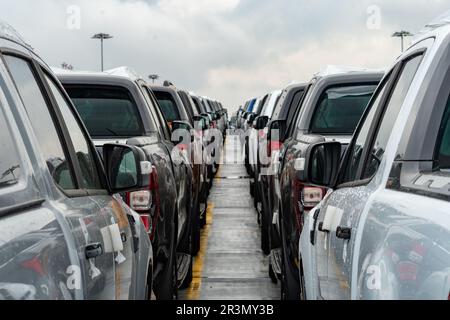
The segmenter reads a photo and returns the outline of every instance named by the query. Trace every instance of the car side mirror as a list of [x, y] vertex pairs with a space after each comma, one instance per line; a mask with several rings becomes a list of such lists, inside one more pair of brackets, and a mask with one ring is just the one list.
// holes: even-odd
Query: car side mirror
[[340, 165], [342, 145], [338, 142], [325, 142], [311, 145], [308, 149], [306, 153], [305, 159], [297, 159], [296, 162], [297, 169], [303, 177], [299, 177], [308, 184], [329, 188], [333, 188], [335, 185]]
[[193, 119], [195, 124], [194, 126], [196, 130], [199, 130], [204, 131], [208, 129], [207, 120], [207, 118], [203, 116], [194, 116]]
[[264, 129], [267, 125], [269, 121], [269, 117], [267, 116], [260, 116], [255, 119], [255, 129], [260, 130]]
[[119, 144], [105, 144], [103, 147], [103, 157], [106, 173], [110, 188], [111, 194], [126, 192], [143, 189], [150, 185], [150, 178], [152, 171], [152, 166], [142, 149], [135, 146]]
[[251, 125], [255, 119], [256, 118], [256, 114], [250, 114], [248, 117], [247, 122], [250, 126]]
[[173, 121], [172, 126], [172, 141], [178, 144], [182, 142], [189, 142], [187, 141], [193, 142], [195, 138], [193, 134], [193, 129], [190, 123], [189, 123], [185, 121]]
[[284, 137], [286, 129], [286, 120], [275, 120], [268, 123], [268, 133], [267, 137], [268, 141], [273, 141], [271, 140], [278, 141], [284, 141]]

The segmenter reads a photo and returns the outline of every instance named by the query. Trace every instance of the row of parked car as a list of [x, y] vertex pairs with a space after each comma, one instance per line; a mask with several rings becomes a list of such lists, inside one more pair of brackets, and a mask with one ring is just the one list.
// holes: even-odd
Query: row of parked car
[[[0, 23], [0, 143], [0, 287], [0, 299], [150, 299], [152, 291], [157, 299], [176, 299], [179, 288], [188, 287], [192, 280], [192, 262], [200, 247], [200, 230], [206, 223], [207, 199], [218, 165], [223, 141], [217, 141], [227, 130], [227, 112], [220, 102], [178, 89], [167, 80], [162, 86], [151, 85], [126, 67], [99, 73], [66, 71], [49, 68], [9, 25]], [[208, 148], [213, 141], [216, 147]]]
[[252, 182], [250, 186], [261, 227], [261, 248], [270, 258], [270, 276], [274, 282], [281, 281], [281, 298], [286, 299], [448, 299], [450, 295], [450, 39], [450, 17], [441, 17], [426, 28], [386, 72], [328, 68], [306, 83], [292, 84], [282, 90], [246, 101], [234, 117], [245, 148], [245, 163]]

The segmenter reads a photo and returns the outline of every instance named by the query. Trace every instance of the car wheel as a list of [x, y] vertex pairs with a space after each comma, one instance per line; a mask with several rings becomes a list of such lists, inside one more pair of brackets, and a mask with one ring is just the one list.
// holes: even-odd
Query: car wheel
[[300, 257], [300, 268], [299, 272], [300, 278], [300, 299], [303, 300], [307, 300], [306, 295], [305, 281], [304, 277], [303, 266], [302, 260]]
[[154, 292], [156, 296], [157, 300], [177, 300], [178, 296], [177, 279], [177, 257], [176, 253], [177, 233], [178, 228], [176, 223], [172, 225], [172, 242], [170, 246], [170, 255], [167, 259], [165, 267], [154, 282]]
[[201, 228], [200, 221], [200, 207], [198, 202], [197, 200], [192, 214], [193, 219], [192, 224], [192, 233], [191, 237], [192, 247], [192, 256], [196, 256], [198, 253], [200, 249], [200, 232]]
[[267, 255], [271, 254], [270, 253], [269, 230], [269, 226], [270, 227], [267, 214], [265, 211], [265, 207], [263, 202], [261, 213], [261, 248], [263, 252], [266, 256]]
[[278, 279], [275, 272], [274, 272], [272, 264], [270, 262], [269, 267], [269, 276], [272, 282], [272, 283], [277, 284], [278, 280]]
[[281, 222], [282, 236], [281, 234], [282, 240], [282, 262], [281, 268], [282, 273], [281, 278], [281, 300], [299, 300], [300, 296], [300, 287], [299, 282], [295, 276], [295, 272], [288, 259], [286, 247], [286, 240], [284, 235], [284, 231], [283, 222]]
[[193, 278], [193, 258], [191, 255], [191, 259], [189, 269], [184, 280], [183, 281], [180, 286], [180, 289], [187, 289], [191, 285]]

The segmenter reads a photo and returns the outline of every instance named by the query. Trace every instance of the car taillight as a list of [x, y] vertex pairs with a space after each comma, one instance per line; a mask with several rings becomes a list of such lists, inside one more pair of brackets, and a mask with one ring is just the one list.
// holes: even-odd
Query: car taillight
[[264, 139], [266, 134], [264, 130], [259, 130], [258, 134], [259, 132], [259, 137], [260, 139]]
[[140, 190], [126, 193], [126, 200], [127, 204], [141, 216], [141, 219], [152, 241], [154, 240], [157, 219], [159, 218], [160, 212], [160, 199], [158, 183], [158, 177], [156, 168], [153, 165], [152, 170], [150, 177], [150, 182], [149, 187], [144, 190]]
[[147, 211], [151, 209], [152, 202], [152, 198], [151, 191], [149, 190], [144, 190], [140, 191], [130, 192], [128, 198], [129, 196], [129, 206], [134, 210], [138, 212], [141, 211]]
[[303, 225], [303, 223], [305, 211], [309, 211], [319, 204], [322, 200], [325, 193], [325, 190], [321, 188], [305, 186], [302, 182], [296, 180], [294, 183], [294, 194], [293, 203], [296, 220], [297, 230], [301, 232]]
[[304, 207], [309, 208], [313, 208], [320, 203], [320, 202], [323, 198], [323, 190], [322, 188], [312, 187], [304, 187], [302, 192], [301, 193], [301, 201]]
[[272, 141], [268, 141], [267, 146], [267, 154], [270, 158], [272, 156], [272, 152], [280, 151], [282, 143], [281, 141], [274, 141], [270, 140]]
[[151, 220], [151, 216], [148, 214], [141, 214], [140, 217], [142, 222], [144, 226], [146, 231], [149, 232], [150, 230], [151, 224], [152, 224]]

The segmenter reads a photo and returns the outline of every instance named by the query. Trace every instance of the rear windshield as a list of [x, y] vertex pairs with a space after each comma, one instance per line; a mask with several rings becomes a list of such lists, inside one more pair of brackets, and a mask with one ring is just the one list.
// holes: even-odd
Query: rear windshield
[[378, 85], [374, 84], [372, 85], [354, 85], [342, 87], [331, 87], [324, 92], [319, 100], [317, 109], [314, 115], [311, 128], [312, 133], [323, 134], [345, 134], [352, 135], [377, 86]]
[[135, 102], [127, 89], [121, 87], [73, 86], [65, 86], [66, 89], [82, 119], [92, 137], [131, 137], [142, 136], [144, 132], [141, 119]]
[[165, 118], [168, 122], [171, 122], [176, 121], [181, 119], [176, 103], [173, 97], [170, 93], [161, 91], [155, 91], [156, 90], [153, 91], [157, 99]]

